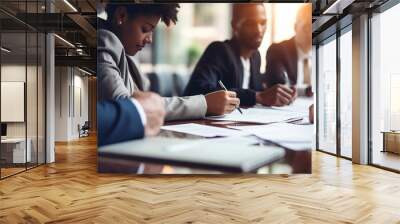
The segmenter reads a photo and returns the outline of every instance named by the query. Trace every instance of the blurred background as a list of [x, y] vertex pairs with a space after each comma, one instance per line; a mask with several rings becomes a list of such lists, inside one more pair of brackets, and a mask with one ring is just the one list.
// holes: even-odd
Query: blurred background
[[[191, 3], [180, 4], [177, 24], [167, 27], [161, 22], [157, 27], [154, 33], [153, 40], [153, 44], [147, 46], [134, 57], [142, 74], [147, 75], [151, 83], [151, 90], [159, 93], [164, 96], [181, 95], [190, 77], [192, 70], [208, 45], [214, 41], [222, 41], [231, 38], [231, 18], [232, 4], [228, 3], [215, 3], [211, 4]], [[265, 58], [268, 47], [273, 43], [280, 42], [294, 36], [294, 25], [297, 11], [303, 3], [265, 3], [267, 18], [267, 28], [262, 45], [259, 49], [262, 59], [261, 72], [265, 72]], [[104, 5], [99, 4], [98, 12], [98, 16], [105, 19]]]

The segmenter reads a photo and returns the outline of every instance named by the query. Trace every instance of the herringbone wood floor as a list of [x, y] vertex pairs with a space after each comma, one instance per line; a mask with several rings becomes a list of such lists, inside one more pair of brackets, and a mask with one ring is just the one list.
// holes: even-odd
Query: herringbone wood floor
[[4, 180], [0, 182], [0, 223], [178, 223], [374, 223], [400, 223], [400, 175], [375, 168], [366, 166], [352, 165], [351, 162], [318, 152], [313, 153], [313, 175], [275, 176], [140, 176], [96, 174], [96, 152], [94, 137], [66, 144], [57, 144], [56, 156], [57, 160], [55, 164], [43, 166]]

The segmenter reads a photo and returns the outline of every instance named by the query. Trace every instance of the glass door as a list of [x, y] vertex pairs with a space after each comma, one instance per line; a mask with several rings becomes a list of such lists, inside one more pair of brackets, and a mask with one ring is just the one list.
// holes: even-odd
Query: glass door
[[13, 30], [8, 30], [9, 27], [5, 27], [5, 24], [2, 24], [1, 37], [1, 75], [0, 79], [1, 83], [1, 121], [3, 128], [1, 144], [1, 176], [4, 177], [26, 170], [27, 162], [31, 161], [30, 143], [27, 139], [27, 112], [26, 108], [27, 74], [27, 33], [23, 24], [19, 24], [19, 26], [13, 27]]
[[351, 25], [341, 31], [341, 35], [339, 39], [340, 43], [340, 107], [340, 155], [347, 158], [352, 158], [352, 34]]
[[370, 103], [371, 105], [370, 118], [371, 123], [370, 128], [371, 145], [370, 154], [370, 162], [375, 165], [394, 170], [400, 171], [400, 102], [399, 98], [400, 94], [400, 66], [398, 54], [400, 51], [400, 46], [398, 42], [400, 38], [400, 33], [393, 27], [398, 27], [398, 21], [400, 21], [400, 3], [382, 12], [374, 14], [371, 19], [371, 84], [371, 94]]
[[336, 125], [336, 75], [336, 34], [319, 45], [318, 50], [318, 90], [318, 113], [318, 142], [317, 149], [323, 151], [334, 154], [336, 154]]
[[[1, 113], [0, 117], [1, 125], [0, 164], [0, 179], [29, 169], [45, 162], [45, 71], [44, 67], [46, 55], [45, 50], [45, 35], [35, 28], [23, 21], [29, 21], [27, 13], [37, 14], [45, 12], [45, 1], [0, 1], [0, 40], [1, 51], [0, 64], [0, 88], [1, 102], [0, 109]], [[38, 18], [36, 15], [32, 18]]]

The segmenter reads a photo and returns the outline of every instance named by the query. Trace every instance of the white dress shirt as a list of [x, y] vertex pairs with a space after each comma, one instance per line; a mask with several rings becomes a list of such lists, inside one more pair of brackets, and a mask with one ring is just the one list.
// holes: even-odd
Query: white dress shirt
[[310, 80], [310, 84], [312, 83], [312, 76], [311, 72], [312, 66], [312, 51], [310, 50], [309, 52], [305, 53], [298, 47], [296, 47], [297, 53], [297, 83], [296, 81], [297, 91], [299, 96], [305, 96], [306, 94], [306, 88], [310, 85], [308, 84], [304, 83], [304, 59], [308, 59], [308, 72]]
[[297, 51], [298, 60], [297, 61], [297, 85], [303, 85], [304, 83], [304, 65], [303, 61], [306, 59], [308, 59], [308, 66], [310, 78], [311, 78], [311, 74], [312, 64], [311, 59], [312, 61], [312, 54], [311, 49], [309, 52], [305, 53], [298, 47], [296, 47]]
[[144, 127], [147, 123], [147, 119], [146, 115], [142, 106], [136, 99], [132, 98], [130, 98], [131, 102], [133, 103], [137, 110], [141, 119], [141, 121]]
[[242, 87], [243, 89], [247, 89], [249, 88], [250, 78], [250, 58], [246, 59], [242, 57], [240, 57], [243, 67], [243, 80]]

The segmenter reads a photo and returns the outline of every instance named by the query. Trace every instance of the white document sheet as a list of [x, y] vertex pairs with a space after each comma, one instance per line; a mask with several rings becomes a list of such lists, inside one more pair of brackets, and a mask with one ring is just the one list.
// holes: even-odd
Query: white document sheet
[[264, 125], [240, 126], [227, 126], [229, 127], [243, 131], [256, 136], [263, 139], [276, 143], [283, 146], [294, 150], [311, 149], [312, 142], [314, 129], [314, 125], [298, 125], [287, 123], [272, 123], [274, 124]]
[[304, 114], [291, 111], [285, 111], [268, 108], [254, 108], [242, 109], [243, 115], [235, 109], [232, 113], [222, 116], [217, 116], [207, 117], [207, 119], [214, 120], [222, 120], [229, 121], [244, 122], [261, 123], [266, 124], [270, 123], [287, 121], [291, 120], [302, 119], [304, 116]]
[[261, 142], [260, 141], [256, 136], [231, 136], [227, 137], [213, 138], [197, 139], [189, 142], [185, 144], [179, 144], [175, 146], [167, 148], [169, 149], [167, 150], [174, 151], [184, 150], [188, 148], [187, 146], [191, 146], [215, 144], [228, 144], [238, 146], [242, 146], [257, 145]]
[[291, 104], [286, 106], [280, 107], [272, 107], [272, 108], [280, 110], [296, 112], [308, 114], [309, 108], [314, 102], [314, 98], [312, 97], [309, 98], [301, 97], [299, 98], [298, 98]]
[[194, 123], [188, 123], [186, 124], [170, 125], [161, 127], [162, 130], [166, 130], [184, 133], [200, 136], [205, 137], [220, 137], [235, 136], [239, 136], [248, 135], [247, 133], [237, 130], [236, 130], [225, 128], [211, 126], [198, 124]]

